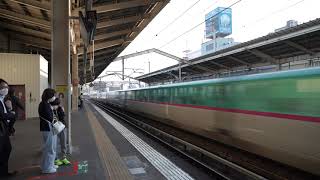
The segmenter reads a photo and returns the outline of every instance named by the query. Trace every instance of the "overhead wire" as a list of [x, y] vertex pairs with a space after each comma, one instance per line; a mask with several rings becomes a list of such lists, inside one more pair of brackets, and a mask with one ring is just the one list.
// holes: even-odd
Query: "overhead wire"
[[[293, 7], [303, 2], [304, 1], [306, 0], [299, 0], [301, 1], [295, 2], [295, 3], [290, 5], [277, 10], [270, 13], [265, 16], [254, 21], [248, 24], [252, 25], [256, 24], [274, 15], [284, 11]], [[243, 27], [242, 25], [242, 28], [246, 28], [247, 26], [248, 25], [244, 25]]]
[[201, 11], [201, 13], [202, 13], [213, 7], [215, 5], [216, 5], [219, 0], [214, 1], [211, 5], [210, 5], [206, 7], [206, 8]]
[[158, 48], [159, 49], [160, 49], [168, 45], [179, 38], [195, 29], [196, 28], [208, 21], [222, 13], [228, 9], [232, 7], [242, 1], [243, 0], [239, 0], [235, 2], [226, 8], [225, 8], [217, 13], [213, 16], [200, 23], [193, 27], [183, 33], [172, 39]]
[[163, 28], [157, 33], [156, 34], [155, 36], [157, 36], [165, 30], [180, 18], [191, 9], [197, 4], [201, 1], [199, 0], [197, 1], [188, 8], [177, 17], [167, 25]]

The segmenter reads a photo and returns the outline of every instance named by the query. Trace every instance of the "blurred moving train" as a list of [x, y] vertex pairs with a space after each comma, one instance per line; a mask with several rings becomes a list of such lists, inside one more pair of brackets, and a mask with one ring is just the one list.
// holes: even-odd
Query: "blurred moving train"
[[110, 92], [106, 94], [106, 101], [134, 112], [139, 113], [163, 122], [221, 142], [274, 160], [315, 174], [320, 175], [320, 68], [311, 68], [307, 69], [294, 70], [242, 76], [165, 85], [139, 89]]

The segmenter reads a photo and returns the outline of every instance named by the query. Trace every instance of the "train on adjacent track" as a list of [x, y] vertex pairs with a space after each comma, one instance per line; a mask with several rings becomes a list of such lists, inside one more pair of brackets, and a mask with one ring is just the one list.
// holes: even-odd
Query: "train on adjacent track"
[[320, 175], [320, 145], [319, 141], [320, 135], [320, 68], [306, 68], [308, 69], [293, 70], [215, 79], [187, 82], [128, 90], [110, 92], [106, 94], [106, 101], [136, 113], [139, 113], [154, 119], [231, 146], [292, 166], [314, 174]]

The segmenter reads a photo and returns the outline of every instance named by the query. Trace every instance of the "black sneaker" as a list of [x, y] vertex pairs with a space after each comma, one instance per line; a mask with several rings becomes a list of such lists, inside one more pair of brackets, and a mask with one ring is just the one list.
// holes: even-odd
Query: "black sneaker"
[[12, 177], [18, 174], [18, 171], [12, 171], [14, 172], [9, 172], [5, 174], [0, 175], [0, 177], [9, 177], [7, 178]]

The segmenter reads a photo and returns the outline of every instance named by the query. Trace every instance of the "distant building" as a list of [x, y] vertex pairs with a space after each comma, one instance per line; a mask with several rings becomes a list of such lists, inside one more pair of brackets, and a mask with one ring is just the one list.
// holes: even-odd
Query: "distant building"
[[205, 38], [210, 39], [209, 41], [202, 43], [201, 48], [201, 55], [205, 55], [234, 45], [237, 44], [234, 40], [233, 38], [227, 38], [225, 37], [232, 34], [232, 9], [230, 8], [218, 7], [217, 8], [205, 15], [206, 26], [205, 31]]
[[233, 38], [216, 38], [216, 39], [208, 41], [204, 43], [202, 43], [201, 48], [201, 54], [204, 55], [227, 48], [240, 43], [236, 42], [235, 42]]
[[232, 34], [232, 12], [231, 8], [217, 7], [217, 8], [210, 12], [205, 15], [206, 28], [205, 29], [205, 37], [208, 39], [215, 39], [215, 37], [224, 37], [229, 35]]
[[276, 32], [290, 28], [298, 25], [298, 21], [294, 20], [289, 20], [288, 22], [287, 20], [286, 26], [276, 29], [275, 28], [275, 32]]
[[232, 46], [237, 44], [239, 43], [235, 42], [233, 38], [227, 38], [225, 37], [232, 34], [232, 9], [230, 8], [218, 7], [217, 8], [211, 11], [205, 15], [205, 26], [204, 37], [206, 38], [206, 42], [202, 43], [201, 46], [201, 50], [194, 51], [186, 53], [185, 59], [193, 59], [200, 56], [215, 52], [216, 51], [224, 49]]

